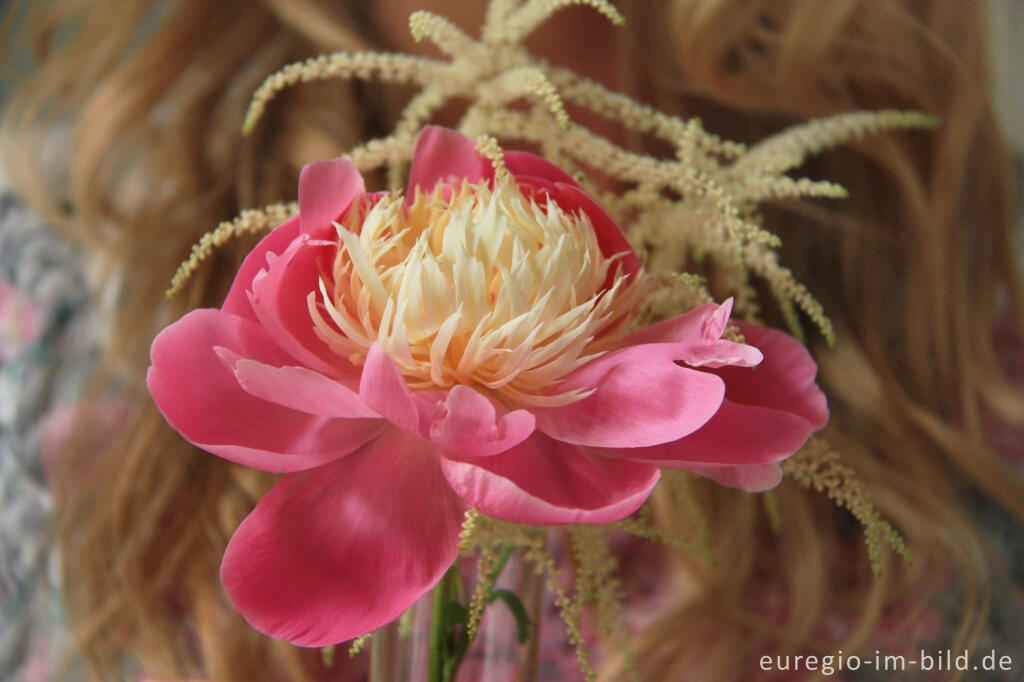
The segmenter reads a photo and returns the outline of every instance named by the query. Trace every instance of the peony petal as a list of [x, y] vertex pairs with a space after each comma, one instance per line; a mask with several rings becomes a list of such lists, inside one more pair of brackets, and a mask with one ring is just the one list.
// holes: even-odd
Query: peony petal
[[652, 343], [678, 343], [678, 354], [676, 359], [694, 367], [718, 367], [729, 365], [748, 367], [759, 364], [763, 359], [761, 351], [751, 345], [736, 343], [720, 338], [725, 330], [732, 307], [732, 298], [721, 304], [707, 303], [690, 311], [639, 330], [631, 334], [621, 342], [623, 346], [638, 345]]
[[317, 238], [324, 238], [334, 233], [332, 221], [338, 221], [356, 198], [363, 195], [365, 188], [363, 180], [357, 168], [346, 159], [339, 158], [331, 160], [315, 161], [304, 166], [301, 171], [299, 182], [299, 198], [301, 233]]
[[301, 234], [281, 256], [272, 259], [268, 268], [257, 276], [252, 287], [251, 304], [261, 325], [269, 336], [296, 361], [282, 364], [299, 364], [331, 377], [358, 377], [358, 369], [352, 366], [347, 359], [336, 354], [316, 335], [307, 302], [308, 295], [313, 291], [319, 296], [318, 279], [330, 266], [336, 252], [336, 245], [322, 240], [313, 240]]
[[282, 255], [299, 234], [299, 217], [294, 216], [265, 236], [245, 258], [237, 273], [227, 296], [221, 308], [224, 312], [244, 317], [254, 321], [257, 319], [249, 300], [252, 283], [261, 269], [267, 268], [267, 254]]
[[535, 433], [531, 438], [507, 451], [491, 457], [462, 461], [446, 456], [441, 459], [444, 473], [451, 485], [462, 498], [487, 515], [513, 522], [534, 525], [556, 525], [576, 523], [609, 523], [622, 519], [637, 510], [650, 494], [661, 473], [656, 467], [603, 457], [585, 452], [575, 446]]
[[234, 354], [269, 364], [281, 363], [287, 359], [265, 335], [258, 325], [248, 320], [211, 309], [200, 309], [189, 313], [162, 331], [153, 342], [147, 384], [152, 395], [167, 421], [185, 438], [202, 449], [238, 463], [272, 472], [290, 472], [318, 466], [354, 451], [376, 436], [382, 427], [379, 420], [338, 420], [307, 414], [252, 396], [245, 392], [213, 349], [218, 346], [230, 349]]
[[582, 189], [576, 180], [561, 168], [542, 157], [528, 152], [512, 150], [504, 150], [503, 155], [506, 168], [517, 180], [521, 179], [526, 182], [530, 182], [534, 179], [539, 179], [551, 183], [562, 183], [578, 189]]
[[639, 329], [624, 338], [621, 343], [624, 347], [655, 343], [670, 343], [682, 346], [691, 346], [701, 343], [704, 339], [703, 332], [707, 318], [721, 307], [714, 303], [706, 303], [688, 312]]
[[694, 472], [711, 479], [722, 485], [743, 490], [749, 492], [763, 492], [778, 486], [784, 476], [781, 467], [778, 463], [767, 463], [754, 465], [721, 467], [693, 468]]
[[736, 322], [747, 341], [763, 351], [765, 360], [756, 368], [728, 367], [707, 370], [725, 381], [726, 396], [721, 408], [705, 426], [681, 440], [652, 447], [620, 449], [608, 452], [615, 456], [652, 463], [664, 467], [692, 468], [692, 464], [731, 465], [764, 464], [780, 460], [796, 452], [811, 434], [824, 426], [829, 418], [826, 398], [814, 381], [817, 368], [809, 352], [796, 340], [781, 332], [749, 323]]
[[301, 646], [322, 647], [365, 634], [394, 620], [438, 582], [456, 557], [464, 507], [446, 483], [430, 446], [393, 428], [357, 453], [323, 467], [284, 477], [242, 523], [227, 546], [220, 576], [236, 608], [260, 631]]
[[303, 367], [289, 366], [277, 367], [242, 357], [227, 348], [215, 347], [215, 351], [224, 363], [233, 371], [240, 386], [250, 395], [310, 414], [343, 419], [364, 418], [380, 418], [377, 413], [365, 406], [356, 391], [335, 380]]
[[754, 372], [742, 368], [724, 367], [713, 371], [724, 379], [728, 387], [728, 397], [731, 401], [745, 405], [773, 407], [799, 415], [808, 421], [813, 432], [824, 427], [830, 417], [825, 395], [815, 383], [817, 365], [808, 350], [794, 338], [778, 330], [736, 320], [737, 326], [749, 345], [753, 345], [763, 352], [765, 359]]
[[431, 192], [439, 181], [454, 179], [460, 181], [464, 178], [472, 184], [493, 178], [493, 169], [490, 162], [477, 152], [476, 143], [456, 131], [437, 126], [425, 126], [418, 135], [410, 171], [410, 175], [406, 199], [407, 204], [414, 200], [417, 185], [425, 193]]
[[716, 375], [675, 365], [675, 344], [649, 344], [612, 351], [570, 374], [556, 389], [559, 393], [576, 389], [595, 389], [593, 394], [582, 400], [560, 407], [533, 409], [537, 422], [537, 428], [553, 438], [574, 444], [608, 448], [641, 447], [674, 441], [699, 429], [715, 414], [722, 402], [725, 391], [724, 383]]
[[649, 463], [665, 468], [691, 468], [695, 465], [745, 465], [775, 462], [792, 454], [801, 447], [813, 430], [807, 420], [784, 410], [737, 404], [728, 398], [731, 386], [727, 386], [726, 397], [717, 413], [696, 432], [676, 441], [648, 447], [606, 449], [602, 451], [612, 456]]
[[360, 380], [359, 393], [363, 402], [393, 424], [410, 433], [421, 436], [427, 432], [428, 428], [421, 419], [420, 409], [405, 381], [392, 360], [375, 342], [367, 353]]
[[[490, 456], [504, 451], [522, 442], [533, 433], [535, 426], [534, 416], [526, 410], [515, 410], [508, 413], [502, 408], [500, 419], [494, 403], [468, 386], [456, 385], [440, 400], [433, 401], [428, 430], [430, 440], [443, 450], [467, 456]], [[429, 403], [424, 407], [430, 410]]]

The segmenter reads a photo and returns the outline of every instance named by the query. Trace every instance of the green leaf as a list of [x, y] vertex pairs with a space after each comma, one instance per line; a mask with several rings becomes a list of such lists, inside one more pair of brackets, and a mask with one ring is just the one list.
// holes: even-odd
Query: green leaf
[[459, 666], [464, 657], [469, 645], [467, 626], [469, 611], [460, 602], [452, 600], [447, 602], [443, 608], [442, 619], [444, 634], [443, 644], [444, 648], [441, 675], [442, 682], [452, 682]]
[[487, 600], [489, 604], [496, 599], [503, 601], [509, 609], [516, 620], [519, 644], [525, 644], [529, 636], [530, 619], [522, 602], [513, 592], [505, 589], [494, 589]]

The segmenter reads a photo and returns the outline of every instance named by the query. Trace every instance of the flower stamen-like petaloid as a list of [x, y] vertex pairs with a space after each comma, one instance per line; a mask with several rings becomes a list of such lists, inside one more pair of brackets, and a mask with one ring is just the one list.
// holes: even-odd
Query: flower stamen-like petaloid
[[495, 185], [439, 183], [429, 195], [418, 190], [408, 206], [400, 194], [383, 195], [374, 203], [354, 207], [337, 227], [337, 256], [307, 300], [316, 333], [334, 351], [358, 364], [375, 341], [391, 357], [413, 390], [447, 389], [457, 384], [477, 386], [514, 405], [559, 406], [584, 398], [589, 391], [550, 392], [550, 388], [574, 370], [601, 355], [632, 321], [641, 295], [641, 278], [623, 273], [616, 262], [620, 256], [603, 254], [590, 219], [582, 212], [570, 213], [554, 202], [527, 197], [511, 179]]

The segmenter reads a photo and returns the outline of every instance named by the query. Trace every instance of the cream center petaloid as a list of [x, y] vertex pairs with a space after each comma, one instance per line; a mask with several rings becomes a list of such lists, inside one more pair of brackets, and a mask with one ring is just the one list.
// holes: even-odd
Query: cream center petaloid
[[306, 299], [318, 336], [338, 353], [358, 364], [375, 341], [393, 360], [413, 390], [445, 389], [460, 383], [484, 388], [507, 404], [543, 406], [565, 405], [588, 395], [580, 390], [559, 393], [551, 388], [568, 374], [604, 352], [632, 321], [640, 296], [640, 278], [621, 272], [618, 255], [603, 255], [592, 223], [584, 213], [570, 213], [551, 201], [529, 199], [510, 178], [492, 188], [485, 184], [438, 184], [429, 195], [418, 190], [408, 207], [399, 193], [353, 207], [341, 224], [337, 223], [338, 249], [330, 270], [322, 273], [318, 289]]

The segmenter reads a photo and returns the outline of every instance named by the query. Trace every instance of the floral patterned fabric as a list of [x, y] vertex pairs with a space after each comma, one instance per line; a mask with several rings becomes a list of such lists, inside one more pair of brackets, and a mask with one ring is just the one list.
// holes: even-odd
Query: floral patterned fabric
[[54, 679], [48, 669], [49, 648], [57, 644], [60, 617], [58, 600], [53, 599], [58, 581], [46, 543], [51, 504], [40, 446], [48, 416], [56, 407], [73, 402], [82, 383], [94, 345], [89, 341], [84, 274], [70, 246], [48, 229], [17, 200], [0, 177], [0, 681], [33, 682]]

